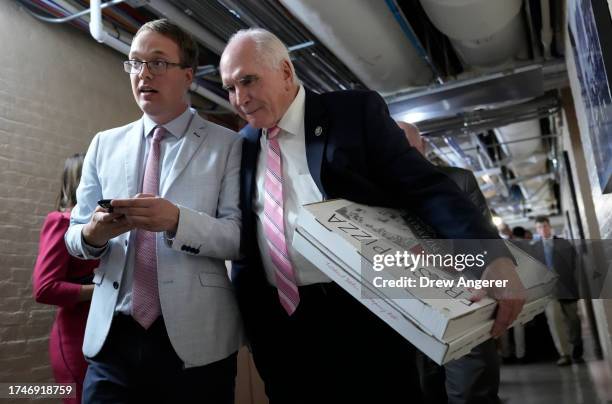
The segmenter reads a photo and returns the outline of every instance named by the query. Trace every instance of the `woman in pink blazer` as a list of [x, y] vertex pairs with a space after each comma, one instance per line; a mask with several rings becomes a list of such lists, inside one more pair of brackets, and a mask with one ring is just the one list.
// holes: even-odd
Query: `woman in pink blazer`
[[33, 293], [37, 302], [59, 306], [50, 336], [49, 343], [50, 360], [56, 382], [63, 383], [76, 383], [76, 398], [66, 399], [64, 403], [80, 403], [83, 382], [87, 368], [87, 364], [82, 353], [82, 346], [86, 321], [93, 289], [92, 281], [94, 268], [98, 266], [98, 261], [80, 260], [69, 255], [64, 242], [64, 235], [69, 226], [70, 210], [76, 203], [76, 189], [80, 180], [83, 158], [83, 154], [76, 154], [66, 160], [63, 175], [63, 183], [56, 205], [56, 210], [48, 214], [41, 230], [38, 257], [33, 272]]

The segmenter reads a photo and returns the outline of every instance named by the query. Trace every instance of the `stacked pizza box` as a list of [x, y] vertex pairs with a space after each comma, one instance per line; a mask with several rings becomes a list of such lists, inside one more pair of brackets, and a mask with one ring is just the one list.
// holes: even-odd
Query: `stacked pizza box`
[[[486, 297], [474, 302], [473, 296], [479, 292], [478, 287], [493, 286], [470, 274], [483, 272], [472, 270], [486, 262], [486, 251], [475, 251], [467, 255], [464, 247], [459, 254], [453, 249], [452, 240], [437, 240], [432, 231], [415, 217], [399, 210], [361, 205], [350, 201], [338, 199], [306, 205], [301, 209], [293, 242], [293, 247], [335, 282], [437, 363], [442, 364], [461, 357], [489, 338], [497, 304], [496, 300]], [[527, 292], [527, 301], [515, 324], [528, 322], [537, 314], [543, 311], [549, 300], [556, 278], [546, 267], [512, 243], [505, 242], [516, 261], [518, 274]], [[503, 279], [498, 279], [497, 285], [501, 287]]]

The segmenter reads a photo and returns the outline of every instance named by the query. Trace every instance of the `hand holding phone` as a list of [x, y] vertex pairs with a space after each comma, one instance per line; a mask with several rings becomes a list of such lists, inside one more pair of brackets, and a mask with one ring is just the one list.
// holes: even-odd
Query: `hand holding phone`
[[111, 204], [112, 199], [102, 199], [97, 202], [99, 206], [107, 210], [108, 213], [112, 213], [113, 212], [113, 208]]

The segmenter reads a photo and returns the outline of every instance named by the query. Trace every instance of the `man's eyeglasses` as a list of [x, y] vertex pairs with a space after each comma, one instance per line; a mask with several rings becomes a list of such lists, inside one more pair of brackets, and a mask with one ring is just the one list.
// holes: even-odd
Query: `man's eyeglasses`
[[128, 60], [123, 62], [125, 72], [131, 74], [139, 74], [141, 71], [144, 65], [146, 65], [150, 73], [154, 75], [160, 75], [165, 74], [169, 66], [177, 66], [183, 68], [187, 67], [179, 63], [173, 63], [162, 60], [145, 61], [135, 60]]

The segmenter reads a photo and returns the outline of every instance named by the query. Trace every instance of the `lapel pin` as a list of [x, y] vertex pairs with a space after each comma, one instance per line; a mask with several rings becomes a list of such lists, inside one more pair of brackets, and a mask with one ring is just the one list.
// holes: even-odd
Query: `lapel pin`
[[198, 135], [197, 132], [193, 132], [193, 135], [197, 136], [195, 137], [200, 137], [199, 133]]
[[321, 126], [317, 126], [314, 133], [315, 133], [315, 136], [319, 136], [321, 135], [323, 131]]

